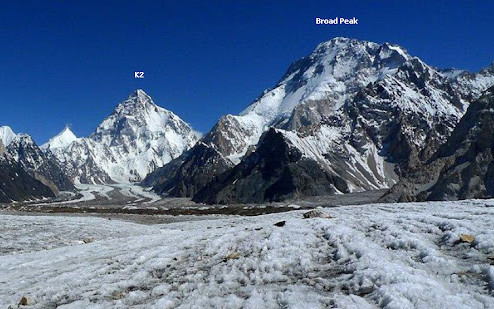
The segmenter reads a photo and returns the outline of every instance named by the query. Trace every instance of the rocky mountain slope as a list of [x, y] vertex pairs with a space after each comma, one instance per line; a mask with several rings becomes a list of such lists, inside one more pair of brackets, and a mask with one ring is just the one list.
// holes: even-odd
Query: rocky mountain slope
[[51, 152], [43, 152], [28, 134], [15, 134], [10, 127], [4, 126], [0, 128], [0, 137], [4, 146], [5, 153], [8, 154], [8, 161], [13, 161], [17, 167], [23, 170], [36, 179], [48, 187], [56, 194], [60, 191], [68, 191], [74, 189], [74, 185], [64, 173], [60, 165], [60, 162], [55, 158]]
[[190, 126], [173, 113], [155, 104], [151, 98], [142, 90], [137, 90], [115, 108], [112, 114], [106, 118], [88, 138], [77, 138], [68, 128], [44, 145], [44, 149], [49, 149], [62, 163], [66, 172], [75, 182], [88, 183], [133, 182], [140, 181], [149, 173], [178, 157], [186, 150], [192, 147], [200, 137]]
[[[36, 199], [46, 197], [54, 197], [55, 195], [51, 189], [40, 182], [26, 172], [19, 163], [14, 160], [9, 154], [4, 146], [3, 141], [5, 140], [9, 143], [9, 139], [4, 139], [7, 135], [0, 135], [0, 203], [8, 203], [14, 201], [21, 201], [31, 199]], [[5, 130], [5, 126], [1, 128]]]
[[32, 176], [50, 188], [56, 194], [60, 191], [69, 191], [75, 189], [75, 188], [72, 182], [63, 171], [60, 163], [51, 152], [43, 152], [28, 134], [17, 134], [15, 137], [7, 147], [8, 152], [21, 166], [25, 170]]
[[148, 186], [154, 186], [157, 193], [170, 196], [193, 196], [211, 181], [212, 177], [216, 177], [227, 171], [234, 166], [228, 159], [224, 158], [220, 152], [211, 146], [201, 142], [185, 153], [180, 157], [172, 161], [161, 168], [148, 175], [140, 185]]
[[[451, 200], [477, 198], [494, 198], [494, 86], [483, 93], [482, 97], [471, 104], [466, 113], [447, 141], [436, 154], [431, 162], [421, 170], [422, 174], [428, 172], [432, 181], [427, 189], [418, 194], [418, 200]], [[435, 174], [429, 171], [440, 170]]]
[[262, 136], [255, 152], [249, 155], [233, 168], [222, 174], [202, 188], [194, 197], [194, 201], [212, 204], [245, 203], [275, 201], [306, 196], [333, 194], [337, 192], [349, 192], [347, 185], [339, 176], [326, 173], [315, 161], [303, 157], [303, 153], [289, 141], [282, 132], [272, 128]]
[[[314, 183], [330, 179], [337, 179], [346, 185], [330, 188], [338, 192], [370, 190], [390, 187], [431, 156], [446, 139], [464, 113], [470, 101], [478, 97], [481, 91], [494, 84], [492, 66], [476, 74], [454, 70], [438, 70], [411, 56], [401, 47], [386, 43], [380, 44], [343, 38], [336, 38], [317, 46], [312, 54], [293, 63], [280, 81], [273, 89], [268, 89], [252, 104], [238, 116], [229, 115], [222, 117], [209, 133], [204, 136], [200, 147], [214, 150], [215, 161], [224, 164], [250, 166], [249, 155], [256, 147], [262, 134], [270, 127], [276, 128], [286, 146], [297, 149], [304, 161], [313, 161], [323, 172]], [[199, 201], [211, 201], [224, 200], [217, 195], [251, 174], [239, 173], [235, 178], [222, 175], [223, 168], [215, 168], [215, 162], [194, 167], [203, 177], [201, 183], [178, 177], [166, 178], [154, 182], [154, 188], [157, 192], [173, 196], [191, 196], [200, 191], [206, 177], [211, 182], [221, 178], [224, 188], [219, 188], [217, 183], [208, 185], [209, 193], [203, 192], [194, 198]], [[193, 164], [191, 159], [184, 155], [183, 161], [174, 168], [166, 167], [169, 171]], [[246, 202], [241, 193], [235, 192], [228, 197], [229, 202], [241, 201]], [[264, 186], [270, 186], [273, 179], [260, 178]], [[299, 194], [293, 186], [290, 196]], [[185, 187], [194, 187], [194, 191], [183, 187], [185, 182]], [[179, 184], [183, 189], [177, 190]]]

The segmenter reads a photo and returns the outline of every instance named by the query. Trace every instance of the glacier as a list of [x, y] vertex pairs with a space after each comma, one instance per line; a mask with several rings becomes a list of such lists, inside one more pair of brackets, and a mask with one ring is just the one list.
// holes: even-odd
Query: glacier
[[[323, 208], [332, 218], [303, 219], [304, 210], [251, 217], [210, 217], [205, 220], [148, 225], [92, 217], [26, 216], [0, 215], [0, 282], [0, 307], [15, 305], [25, 296], [34, 308], [56, 307], [61, 308], [222, 308], [309, 308], [492, 308], [494, 304], [494, 231], [494, 200], [466, 200], [459, 202], [376, 204]], [[462, 235], [471, 235], [475, 240], [470, 243], [462, 241]], [[279, 221], [287, 221], [283, 227], [274, 226]]]

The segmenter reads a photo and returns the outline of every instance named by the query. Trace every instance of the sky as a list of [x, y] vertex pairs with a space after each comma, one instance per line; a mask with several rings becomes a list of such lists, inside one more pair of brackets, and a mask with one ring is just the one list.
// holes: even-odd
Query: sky
[[[223, 114], [238, 114], [266, 89], [274, 86], [292, 62], [310, 53], [318, 43], [340, 36], [371, 41], [397, 43], [430, 65], [442, 68], [452, 67], [477, 71], [494, 61], [494, 29], [491, 18], [494, 7], [494, 1], [309, 1], [157, 1], [0, 1], [0, 56], [2, 67], [0, 75], [0, 125], [9, 125], [17, 132], [30, 133], [40, 145], [56, 134], [68, 124], [77, 136], [88, 136], [106, 116], [135, 89], [142, 88], [161, 106], [174, 112], [200, 132], [207, 132]], [[358, 25], [315, 25], [315, 17], [327, 18], [342, 17], [358, 17]], [[144, 71], [144, 79], [134, 79], [134, 71]]]

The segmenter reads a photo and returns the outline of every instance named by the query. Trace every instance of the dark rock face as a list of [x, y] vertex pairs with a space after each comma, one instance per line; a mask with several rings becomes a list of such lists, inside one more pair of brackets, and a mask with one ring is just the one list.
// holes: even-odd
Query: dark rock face
[[158, 193], [167, 196], [181, 197], [186, 196], [192, 196], [219, 175], [233, 166], [226, 159], [213, 148], [203, 143], [198, 143], [197, 145], [177, 159], [166, 165], [149, 176], [144, 180], [144, 184], [153, 185], [153, 190]]
[[[445, 102], [452, 102], [458, 99], [452, 94], [436, 90], [443, 87], [431, 88], [434, 78], [431, 79], [430, 72], [416, 71], [413, 75], [409, 70], [408, 63], [401, 69], [406, 72], [405, 76], [398, 74], [397, 78], [380, 81], [369, 85], [358, 93], [354, 100], [345, 106], [345, 110], [352, 125], [352, 142], [358, 144], [364, 136], [373, 143], [387, 162], [396, 164], [396, 173], [401, 177], [406, 176], [410, 170], [419, 166], [423, 162], [429, 159], [432, 155], [446, 139], [460, 118], [454, 114], [439, 113], [433, 116], [424, 116], [420, 110], [414, 110], [412, 106], [420, 106], [421, 102], [410, 100], [401, 105], [394, 103], [400, 101], [403, 94], [397, 90], [399, 85], [406, 85], [418, 93], [423, 95], [424, 104], [434, 100], [431, 96], [425, 95], [429, 92], [435, 91], [443, 96]], [[419, 89], [417, 85], [424, 87]]]
[[492, 87], [478, 100], [470, 105], [466, 113], [447, 141], [439, 150], [429, 165], [441, 163], [442, 167], [434, 185], [418, 194], [418, 200], [451, 200], [473, 198], [487, 198], [494, 197], [494, 87]]
[[304, 158], [299, 150], [289, 144], [282, 134], [271, 128], [261, 139], [256, 151], [251, 154], [235, 167], [219, 176], [201, 190], [193, 197], [193, 201], [213, 204], [240, 203], [257, 203], [267, 201], [277, 201], [297, 197], [330, 194], [335, 192], [335, 187], [344, 192], [348, 191], [347, 185], [336, 176], [332, 176], [325, 172], [315, 161]]
[[[21, 201], [31, 199], [46, 197], [54, 197], [55, 195], [50, 188], [44, 185], [39, 181], [30, 176], [22, 167], [5, 153], [0, 153], [0, 203], [8, 203], [12, 201]], [[0, 146], [1, 149], [4, 146]]]
[[29, 135], [18, 135], [9, 145], [7, 148], [8, 153], [18, 162], [20, 166], [24, 169], [33, 177], [52, 189], [52, 190], [56, 195], [60, 191], [69, 191], [75, 189], [74, 185], [70, 179], [66, 175], [61, 168], [60, 163], [50, 152], [44, 153], [35, 143]]
[[234, 165], [226, 156], [237, 151], [246, 145], [241, 141], [235, 145], [230, 142], [236, 140], [235, 136], [242, 135], [249, 135], [251, 132], [241, 127], [236, 119], [229, 114], [220, 118], [216, 125], [194, 146], [179, 157], [151, 173], [142, 181], [141, 185], [146, 186], [152, 186], [154, 191], [160, 194], [173, 197], [191, 197], [211, 181]]

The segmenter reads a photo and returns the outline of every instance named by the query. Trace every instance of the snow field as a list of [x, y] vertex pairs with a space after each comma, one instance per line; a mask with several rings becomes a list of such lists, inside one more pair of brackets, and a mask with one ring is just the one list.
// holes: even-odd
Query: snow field
[[[0, 257], [0, 307], [16, 304], [23, 295], [33, 300], [33, 308], [57, 307], [66, 308], [295, 308], [376, 308], [494, 308], [494, 267], [489, 263], [494, 254], [494, 201], [471, 200], [460, 202], [385, 204], [339, 207], [326, 209], [334, 218], [303, 219], [303, 210], [255, 217], [239, 217], [149, 226], [90, 218], [0, 216], [0, 220], [11, 224], [1, 234], [13, 233], [12, 242], [22, 233], [33, 239], [35, 252], [27, 253], [30, 244], [26, 242], [23, 254], [5, 254]], [[82, 234], [97, 230], [100, 236], [95, 242], [46, 250], [41, 245], [54, 239], [43, 232], [64, 237], [71, 228]], [[476, 238], [471, 244], [460, 241], [460, 234], [470, 234]], [[29, 230], [27, 221], [40, 224], [41, 233]], [[273, 224], [283, 220], [287, 222], [279, 228]]]
[[0, 215], [0, 255], [16, 255], [30, 252], [46, 250], [62, 247], [78, 245], [85, 242], [90, 242], [108, 239], [113, 239], [138, 235], [144, 235], [155, 232], [157, 228], [120, 221], [97, 218], [77, 217], [55, 216], [24, 216]]

